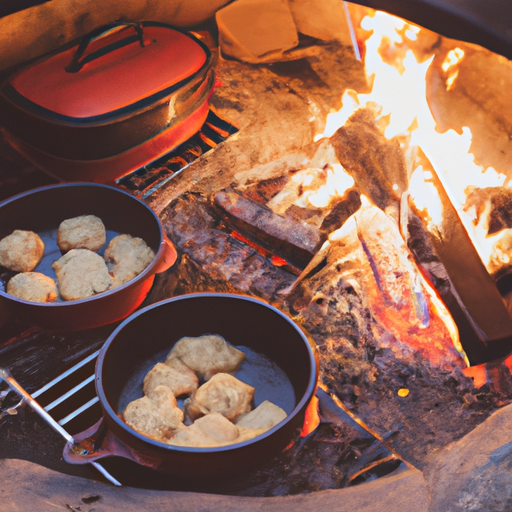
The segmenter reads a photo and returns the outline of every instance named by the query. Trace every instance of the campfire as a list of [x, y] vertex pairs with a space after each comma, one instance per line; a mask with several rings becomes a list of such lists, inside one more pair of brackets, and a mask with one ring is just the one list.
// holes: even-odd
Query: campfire
[[[308, 331], [319, 347], [320, 387], [309, 407], [302, 432], [287, 449], [250, 477], [198, 487], [208, 492], [252, 496], [274, 496], [353, 486], [405, 468], [423, 469], [430, 454], [465, 435], [510, 401], [507, 376], [512, 348], [512, 293], [509, 285], [512, 265], [510, 191], [501, 135], [487, 129], [498, 142], [491, 150], [482, 141], [488, 123], [477, 104], [475, 122], [466, 124], [468, 105], [488, 99], [473, 76], [488, 67], [497, 76], [510, 70], [509, 61], [482, 48], [446, 38], [383, 12], [351, 5], [349, 19], [353, 38], [333, 43], [306, 38], [300, 45], [254, 63], [242, 45], [235, 56], [217, 55], [220, 84], [212, 98], [212, 109], [236, 127], [219, 145], [174, 170], [164, 158], [146, 171], [162, 181], [145, 183], [143, 173], [120, 177], [116, 185], [143, 198], [159, 214], [167, 234], [178, 249], [178, 263], [157, 278], [145, 303], [196, 291], [230, 292], [261, 297], [290, 316]], [[126, 483], [168, 489], [165, 482], [134, 468]], [[103, 331], [90, 334], [87, 343], [96, 350]], [[189, 483], [177, 481], [175, 490], [198, 490]], [[114, 473], [123, 471], [116, 460], [105, 463]], [[6, 356], [14, 361], [18, 355], [13, 341]], [[452, 114], [450, 105], [457, 105], [463, 112]]]
[[[509, 355], [510, 320], [506, 300], [497, 288], [497, 277], [507, 273], [506, 256], [497, 254], [500, 244], [489, 230], [490, 218], [503, 217], [489, 199], [489, 193], [507, 194], [505, 173], [474, 163], [470, 128], [456, 126], [441, 131], [433, 115], [436, 96], [457, 92], [459, 74], [475, 49], [454, 41], [442, 41], [439, 36], [384, 13], [364, 11], [358, 23], [357, 35], [367, 77], [359, 92], [348, 88], [326, 120], [311, 116], [310, 123], [322, 127], [308, 146], [242, 172], [200, 181], [191, 194], [179, 195], [180, 185], [167, 187], [152, 203], [161, 210], [166, 228], [182, 250], [180, 269], [158, 282], [154, 296], [202, 290], [240, 291], [265, 297], [305, 325], [320, 346], [322, 376], [320, 386], [346, 413], [352, 414], [380, 439], [391, 435], [386, 445], [393, 457], [400, 462], [421, 466], [425, 453], [412, 439], [431, 439], [434, 431], [440, 444], [448, 417], [457, 416], [456, 423], [475, 422], [490, 386], [491, 402], [509, 403], [498, 383], [487, 378], [484, 364]], [[230, 160], [235, 167], [240, 155], [235, 151]], [[223, 159], [210, 161], [222, 169]], [[441, 81], [442, 92], [431, 87]], [[208, 173], [208, 159], [200, 170]]]

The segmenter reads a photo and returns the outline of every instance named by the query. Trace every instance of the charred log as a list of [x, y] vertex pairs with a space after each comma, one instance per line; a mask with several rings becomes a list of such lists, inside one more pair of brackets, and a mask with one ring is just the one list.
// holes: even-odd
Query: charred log
[[360, 194], [354, 189], [349, 189], [344, 195], [343, 197], [337, 199], [331, 209], [327, 216], [325, 216], [320, 228], [322, 232], [328, 234], [342, 226], [348, 218], [360, 208], [361, 204]]
[[162, 217], [163, 224], [169, 237], [177, 247], [180, 258], [179, 264], [159, 277], [150, 298], [168, 296], [199, 291], [221, 291], [243, 293], [258, 296], [274, 303], [278, 298], [277, 293], [291, 284], [296, 277], [282, 268], [273, 264], [271, 259], [265, 257], [256, 249], [232, 236], [230, 232], [219, 228], [220, 221], [216, 212], [207, 199], [200, 195], [186, 194], [172, 203]]
[[431, 235], [431, 242], [447, 271], [461, 307], [476, 333], [482, 341], [484, 359], [475, 359], [473, 363], [483, 363], [493, 358], [502, 357], [510, 353], [512, 346], [512, 319], [494, 281], [489, 274], [474, 246], [442, 183], [434, 169], [431, 166], [432, 180], [443, 206], [443, 217], [442, 222]]
[[451, 281], [447, 270], [441, 261], [433, 245], [429, 234], [424, 227], [422, 222], [415, 212], [410, 209], [408, 217], [408, 247], [414, 255], [415, 259], [427, 278], [428, 278], [439, 294], [458, 327], [460, 340], [470, 362], [475, 363], [489, 358], [488, 349], [468, 318], [467, 313], [463, 307]]
[[305, 223], [300, 223], [288, 218], [277, 215], [271, 210], [260, 204], [249, 199], [245, 198], [234, 192], [225, 191], [214, 194], [213, 199], [214, 204], [227, 224], [247, 235], [251, 239], [259, 243], [299, 268], [304, 268], [315, 254], [324, 240], [319, 231], [315, 227]]
[[330, 139], [340, 163], [353, 177], [359, 190], [369, 198], [372, 202], [383, 210], [398, 201], [401, 193], [408, 189], [408, 178], [406, 165], [403, 153], [397, 141], [388, 141], [382, 134], [375, 122], [373, 113], [367, 109], [360, 109], [350, 118], [344, 126], [338, 129]]

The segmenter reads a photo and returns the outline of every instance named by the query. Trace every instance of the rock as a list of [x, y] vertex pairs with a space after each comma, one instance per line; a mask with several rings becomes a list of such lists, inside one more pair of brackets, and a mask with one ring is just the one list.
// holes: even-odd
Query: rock
[[31, 510], [42, 512], [52, 512], [58, 509], [67, 510], [94, 510], [98, 512], [138, 512], [142, 510], [152, 510], [171, 509], [175, 512], [187, 512], [191, 510], [237, 512], [246, 512], [257, 510], [261, 512], [283, 512], [291, 509], [297, 512], [309, 512], [313, 510], [325, 510], [369, 512], [374, 511], [377, 503], [379, 512], [401, 512], [405, 510], [419, 512], [428, 512], [428, 493], [422, 474], [416, 470], [409, 470], [348, 489], [332, 490], [304, 495], [262, 498], [231, 496], [220, 496], [204, 493], [161, 491], [151, 491], [129, 487], [120, 488], [86, 479], [62, 474], [25, 461], [15, 460], [1, 460], [0, 465], [0, 491], [2, 495], [2, 511]]
[[424, 474], [431, 489], [431, 497], [430, 512], [505, 512], [512, 509], [512, 496], [510, 490], [512, 483], [511, 459], [512, 455], [512, 406], [508, 405], [496, 412], [484, 422], [463, 438], [451, 444], [434, 456], [424, 470]]
[[344, 44], [348, 45], [352, 44], [350, 36], [349, 27], [343, 4], [341, 0], [323, 0], [321, 3], [316, 0], [290, 0], [290, 7], [298, 32], [324, 41], [337, 40]]
[[278, 58], [282, 53], [295, 47], [298, 43], [298, 33], [287, 0], [238, 0], [217, 11], [216, 18], [219, 31], [219, 43], [222, 54], [250, 63], [267, 62], [269, 57]]

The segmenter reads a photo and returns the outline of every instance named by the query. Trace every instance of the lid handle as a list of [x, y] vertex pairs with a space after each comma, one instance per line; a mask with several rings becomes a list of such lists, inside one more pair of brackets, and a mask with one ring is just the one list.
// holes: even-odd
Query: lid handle
[[[80, 71], [85, 64], [95, 59], [138, 40], [141, 47], [145, 46], [143, 38], [143, 29], [141, 23], [133, 22], [113, 22], [113, 23], [97, 28], [82, 38], [80, 43], [68, 66], [64, 67], [66, 72], [73, 73]], [[136, 33], [136, 35], [125, 38], [102, 48], [84, 57], [87, 48], [90, 43], [95, 40], [106, 36], [113, 31], [122, 27], [133, 27]]]

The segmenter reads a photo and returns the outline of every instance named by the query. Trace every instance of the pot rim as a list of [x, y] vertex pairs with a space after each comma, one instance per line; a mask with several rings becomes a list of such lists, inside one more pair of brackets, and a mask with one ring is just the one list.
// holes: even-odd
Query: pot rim
[[114, 192], [127, 196], [146, 208], [150, 214], [154, 217], [160, 236], [160, 243], [152, 262], [139, 274], [127, 282], [119, 286], [89, 297], [81, 299], [67, 301], [45, 302], [34, 302], [26, 300], [10, 295], [6, 291], [0, 290], [0, 296], [10, 301], [38, 308], [65, 308], [91, 302], [117, 293], [122, 290], [131, 288], [139, 285], [148, 278], [155, 274], [155, 268], [160, 265], [160, 260], [164, 257], [166, 250], [165, 234], [162, 225], [158, 216], [145, 202], [129, 193], [114, 186], [100, 183], [84, 182], [71, 182], [67, 183], [60, 183], [42, 186], [25, 191], [4, 200], [0, 202], [0, 211], [6, 205], [29, 196], [58, 188], [85, 187], [108, 189]]
[[[310, 336], [295, 322], [288, 316], [274, 306], [259, 298], [233, 293], [211, 292], [194, 292], [162, 300], [140, 309], [122, 321], [110, 335], [105, 342], [101, 349], [96, 362], [95, 378], [96, 390], [102, 408], [108, 419], [114, 421], [117, 426], [140, 441], [171, 452], [195, 453], [199, 454], [232, 451], [264, 440], [293, 420], [301, 410], [305, 409], [313, 396], [317, 387], [318, 379], [318, 360], [316, 350], [316, 345]], [[148, 311], [167, 304], [179, 301], [207, 297], [231, 298], [249, 301], [268, 308], [280, 316], [293, 327], [303, 341], [308, 353], [310, 375], [306, 389], [292, 411], [286, 418], [270, 429], [256, 437], [242, 442], [215, 447], [190, 447], [173, 445], [158, 441], [142, 434], [133, 429], [120, 418], [107, 399], [103, 388], [102, 369], [108, 349], [118, 334], [132, 321]]]

